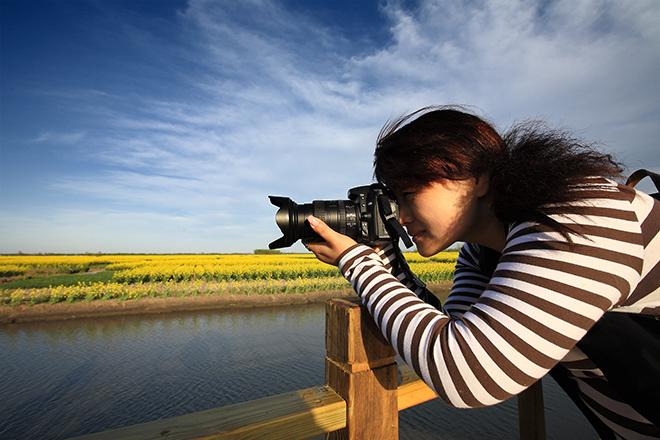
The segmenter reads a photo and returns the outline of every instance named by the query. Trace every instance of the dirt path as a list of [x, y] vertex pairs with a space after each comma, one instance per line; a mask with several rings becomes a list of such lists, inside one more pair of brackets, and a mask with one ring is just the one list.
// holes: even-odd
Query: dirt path
[[[0, 306], [0, 324], [40, 321], [45, 321], [131, 314], [146, 314], [229, 308], [318, 303], [334, 298], [355, 297], [355, 291], [350, 290], [313, 292], [297, 294], [272, 294], [191, 296], [183, 297], [149, 298], [122, 301], [112, 300], [84, 302], [11, 306]], [[445, 298], [451, 286], [451, 281], [429, 285], [429, 289], [441, 298]]]

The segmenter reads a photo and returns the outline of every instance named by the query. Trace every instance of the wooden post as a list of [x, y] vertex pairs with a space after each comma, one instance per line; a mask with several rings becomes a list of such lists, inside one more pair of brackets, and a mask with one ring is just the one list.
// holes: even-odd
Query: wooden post
[[543, 395], [542, 382], [539, 380], [517, 396], [519, 424], [520, 440], [545, 440], [546, 436]]
[[356, 440], [371, 439], [394, 440], [398, 439], [398, 410], [397, 365], [394, 359], [396, 353], [383, 337], [370, 315], [357, 300], [347, 300], [337, 299], [326, 302], [326, 384], [336, 391], [346, 401], [347, 409], [346, 427], [328, 434], [326, 438], [332, 440]]

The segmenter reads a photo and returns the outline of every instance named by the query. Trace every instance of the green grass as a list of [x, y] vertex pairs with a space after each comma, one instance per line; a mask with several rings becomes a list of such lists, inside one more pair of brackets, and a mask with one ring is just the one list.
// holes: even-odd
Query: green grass
[[43, 277], [37, 277], [21, 279], [6, 283], [0, 284], [0, 290], [13, 289], [17, 289], [46, 288], [50, 286], [72, 286], [76, 285], [80, 282], [89, 283], [101, 282], [106, 283], [113, 281], [114, 271], [105, 271], [91, 274], [74, 274], [58, 275]]

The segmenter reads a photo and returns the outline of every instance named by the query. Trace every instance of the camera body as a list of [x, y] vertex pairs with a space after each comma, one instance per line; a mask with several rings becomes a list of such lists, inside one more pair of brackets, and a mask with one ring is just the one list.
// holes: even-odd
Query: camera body
[[292, 246], [299, 238], [305, 243], [323, 240], [312, 229], [306, 220], [309, 215], [313, 215], [323, 221], [334, 230], [350, 237], [358, 242], [373, 246], [377, 246], [389, 242], [398, 237], [399, 230], [394, 226], [395, 232], [391, 230], [394, 222], [402, 232], [398, 223], [398, 206], [394, 198], [389, 196], [384, 188], [378, 184], [373, 184], [353, 188], [348, 191], [348, 200], [317, 200], [307, 204], [298, 205], [289, 198], [277, 196], [269, 196], [271, 203], [280, 208], [276, 215], [276, 223], [284, 235], [268, 245], [270, 249], [274, 249]]

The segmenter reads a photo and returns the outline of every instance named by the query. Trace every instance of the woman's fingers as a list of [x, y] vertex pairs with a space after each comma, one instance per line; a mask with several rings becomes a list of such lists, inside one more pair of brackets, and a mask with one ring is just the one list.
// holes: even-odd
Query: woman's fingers
[[356, 244], [355, 240], [345, 235], [339, 233], [333, 230], [322, 221], [315, 217], [309, 216], [307, 220], [312, 228], [325, 242], [313, 242], [308, 245], [308, 249], [314, 253], [319, 260], [331, 264], [336, 265], [340, 255], [348, 248]]

